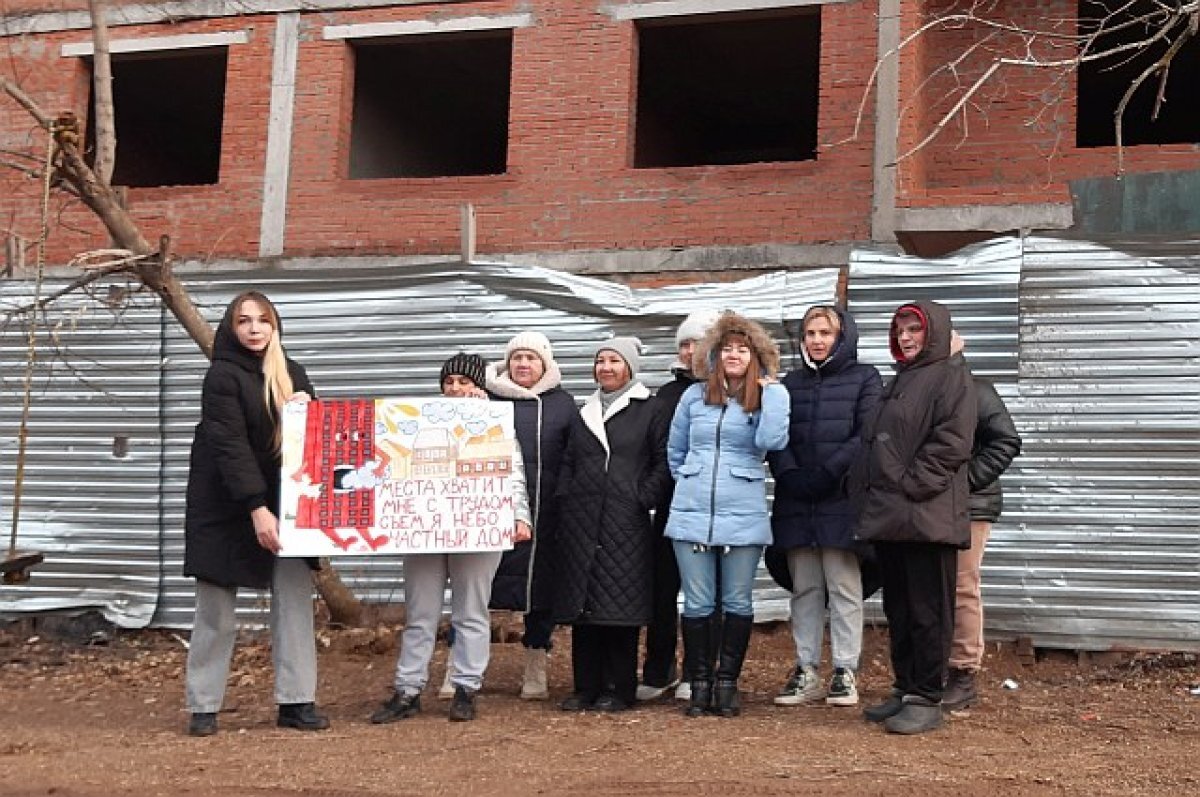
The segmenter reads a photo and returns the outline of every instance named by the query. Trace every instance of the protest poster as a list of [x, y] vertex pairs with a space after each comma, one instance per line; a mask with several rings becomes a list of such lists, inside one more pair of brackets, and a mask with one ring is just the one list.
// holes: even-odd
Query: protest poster
[[324, 400], [287, 404], [283, 410], [281, 448], [282, 462], [280, 532], [283, 556], [319, 556], [438, 553], [507, 550], [513, 546], [514, 524], [511, 475], [515, 443], [512, 404], [469, 398]]

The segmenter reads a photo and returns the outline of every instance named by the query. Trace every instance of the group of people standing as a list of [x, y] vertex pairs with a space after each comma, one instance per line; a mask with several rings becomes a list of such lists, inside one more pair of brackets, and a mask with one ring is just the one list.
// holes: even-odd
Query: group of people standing
[[[971, 374], [955, 343], [948, 310], [929, 301], [897, 309], [888, 333], [897, 372], [885, 389], [875, 368], [857, 362], [857, 330], [850, 315], [833, 307], [813, 306], [803, 318], [802, 364], [777, 382], [780, 351], [765, 328], [733, 312], [696, 311], [679, 327], [673, 379], [653, 394], [639, 378], [641, 346], [636, 338], [616, 337], [597, 344], [592, 362], [596, 390], [579, 406], [564, 389], [549, 339], [534, 330], [513, 336], [497, 364], [464, 352], [447, 359], [439, 375], [442, 395], [513, 402], [517, 444], [512, 479], [516, 546], [505, 553], [423, 554], [405, 557], [407, 619], [392, 694], [370, 718], [381, 724], [419, 714], [448, 578], [451, 586], [452, 652], [441, 694], [451, 698], [450, 720], [471, 720], [490, 654], [489, 608], [524, 612], [525, 669], [520, 694], [525, 699], [548, 700], [547, 663], [555, 624], [571, 625], [573, 689], [561, 710], [617, 712], [675, 689], [688, 716], [740, 714], [739, 681], [753, 626], [753, 585], [764, 548], [771, 545], [786, 561], [797, 660], [775, 703], [856, 705], [864, 596], [859, 561], [872, 554], [880, 567], [895, 683], [885, 702], [864, 711], [866, 718], [904, 734], [938, 727], [942, 703], [959, 708], [975, 699], [973, 679], [982, 651], [977, 571], [989, 524], [999, 510], [995, 480], [1021, 446], [999, 396]], [[233, 608], [237, 587], [272, 588], [271, 624], [279, 726], [311, 731], [329, 726], [315, 705], [316, 667], [307, 561], [278, 558], [279, 417], [284, 402], [309, 400], [314, 392], [302, 368], [282, 353], [279, 314], [264, 295], [251, 291], [234, 298], [218, 328], [212, 365], [205, 379], [188, 491], [185, 573], [197, 578], [197, 612], [188, 659], [187, 695], [191, 735], [215, 734], [234, 638]], [[819, 677], [826, 610], [829, 614], [832, 673], [827, 689]], [[969, 487], [995, 491], [974, 523], [966, 505]], [[642, 682], [638, 682], [638, 641], [647, 627]], [[683, 672], [676, 663], [677, 628], [682, 628]], [[764, 461], [776, 480], [772, 507]]]

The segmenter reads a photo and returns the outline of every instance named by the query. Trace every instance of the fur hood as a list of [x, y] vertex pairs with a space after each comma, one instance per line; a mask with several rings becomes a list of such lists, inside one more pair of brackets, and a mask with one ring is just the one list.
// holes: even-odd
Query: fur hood
[[701, 381], [707, 379], [718, 356], [717, 348], [721, 339], [727, 334], [733, 332], [741, 333], [747, 340], [760, 365], [763, 376], [775, 376], [779, 373], [780, 359], [779, 348], [770, 335], [759, 323], [732, 312], [724, 312], [714, 323], [696, 349], [693, 357], [692, 368], [694, 376]]

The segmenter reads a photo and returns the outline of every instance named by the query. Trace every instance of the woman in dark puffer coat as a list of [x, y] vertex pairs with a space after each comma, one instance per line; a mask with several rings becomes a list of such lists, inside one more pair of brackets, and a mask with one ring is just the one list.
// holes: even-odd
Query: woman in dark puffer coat
[[555, 593], [555, 620], [572, 625], [572, 658], [575, 693], [561, 705], [564, 710], [620, 711], [634, 703], [637, 681], [637, 646], [640, 626], [648, 624], [652, 616], [652, 581], [655, 539], [649, 511], [665, 496], [672, 482], [666, 463], [667, 418], [663, 406], [635, 376], [640, 361], [637, 339], [618, 336], [601, 344], [594, 358], [594, 375], [599, 387], [582, 408], [581, 421], [572, 428], [559, 480], [559, 499], [562, 512], [558, 551], [560, 564]]
[[328, 727], [328, 719], [314, 708], [317, 672], [309, 564], [305, 559], [280, 558], [278, 528], [280, 473], [280, 413], [286, 401], [308, 401], [313, 390], [304, 369], [286, 356], [280, 340], [281, 326], [276, 309], [263, 294], [250, 290], [233, 299], [215, 333], [212, 362], [203, 381], [200, 419], [192, 446], [186, 503], [184, 575], [196, 578], [196, 608], [187, 661], [186, 698], [191, 715], [188, 732], [197, 737], [217, 733], [217, 715], [222, 704], [236, 633], [235, 609], [237, 588], [271, 589], [270, 623], [279, 726], [314, 731]]
[[[797, 653], [792, 674], [774, 702], [778, 705], [798, 705], [825, 697], [830, 705], [855, 705], [858, 701], [855, 679], [861, 649], [863, 597], [858, 559], [853, 538], [854, 513], [845, 488], [845, 477], [860, 449], [862, 429], [879, 401], [882, 380], [875, 367], [857, 362], [858, 329], [852, 317], [830, 306], [815, 306], [806, 311], [802, 324], [804, 365], [782, 379], [791, 399], [788, 447], [767, 457], [777, 484], [772, 513], [773, 546], [784, 551], [792, 581], [791, 626]], [[828, 598], [833, 674], [827, 695], [817, 677]]]

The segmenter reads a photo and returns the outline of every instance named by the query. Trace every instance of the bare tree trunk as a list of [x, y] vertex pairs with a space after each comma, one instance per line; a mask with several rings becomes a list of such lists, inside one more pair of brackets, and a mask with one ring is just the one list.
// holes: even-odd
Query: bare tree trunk
[[106, 3], [102, 0], [88, 0], [92, 24], [94, 53], [93, 58], [93, 84], [95, 116], [91, 121], [95, 128], [96, 152], [94, 162], [94, 170], [98, 179], [110, 186], [115, 165], [116, 136], [115, 131], [115, 111], [112, 88], [112, 73], [108, 31], [105, 16]]
[[313, 579], [317, 590], [326, 604], [330, 614], [330, 622], [344, 627], [356, 627], [361, 624], [363, 617], [363, 607], [361, 602], [340, 578], [328, 559], [322, 558], [320, 562], [320, 569], [313, 573]]

